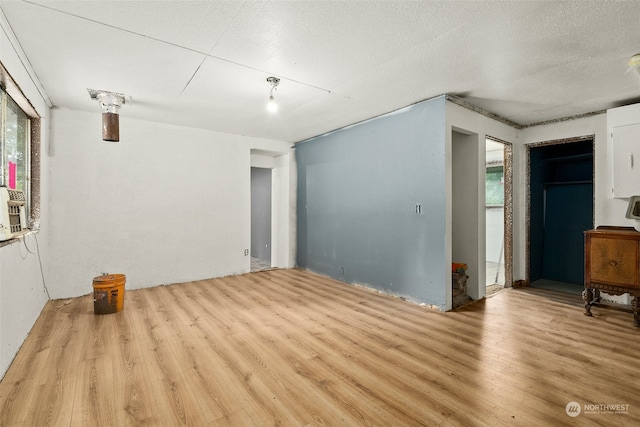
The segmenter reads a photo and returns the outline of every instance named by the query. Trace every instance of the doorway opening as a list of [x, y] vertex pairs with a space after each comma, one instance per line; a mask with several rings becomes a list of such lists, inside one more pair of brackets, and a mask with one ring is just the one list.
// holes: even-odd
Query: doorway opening
[[593, 183], [594, 169], [594, 141], [593, 136], [545, 142], [527, 146], [529, 168], [528, 173], [527, 242], [527, 276], [531, 287], [545, 288], [568, 293], [580, 294], [583, 288], [584, 272], [584, 231], [593, 228], [594, 220]]
[[512, 227], [513, 223], [512, 184], [512, 144], [505, 142], [487, 136], [485, 154], [485, 223], [486, 295], [489, 296], [504, 288], [512, 286]]
[[251, 272], [266, 270], [271, 268], [271, 251], [272, 245], [271, 241], [272, 231], [271, 225], [272, 221], [271, 215], [272, 209], [272, 169], [253, 167], [251, 169], [251, 247], [250, 251], [251, 259]]
[[453, 263], [467, 264], [465, 284], [452, 284], [452, 309], [465, 304], [470, 300], [477, 300], [484, 297], [484, 269], [482, 264], [480, 223], [481, 196], [481, 153], [479, 147], [481, 140], [478, 134], [459, 129], [454, 129], [451, 135], [451, 151], [452, 167], [451, 190], [451, 254]]

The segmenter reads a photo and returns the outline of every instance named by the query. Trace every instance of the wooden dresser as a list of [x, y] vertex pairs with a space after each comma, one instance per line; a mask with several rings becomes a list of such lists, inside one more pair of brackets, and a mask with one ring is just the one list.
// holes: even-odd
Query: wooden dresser
[[591, 307], [600, 301], [599, 292], [601, 290], [609, 294], [618, 295], [628, 293], [633, 296], [631, 304], [634, 318], [634, 326], [640, 326], [640, 233], [631, 227], [621, 227], [601, 226], [594, 230], [585, 231], [585, 288], [582, 295], [585, 303], [585, 315], [591, 316]]

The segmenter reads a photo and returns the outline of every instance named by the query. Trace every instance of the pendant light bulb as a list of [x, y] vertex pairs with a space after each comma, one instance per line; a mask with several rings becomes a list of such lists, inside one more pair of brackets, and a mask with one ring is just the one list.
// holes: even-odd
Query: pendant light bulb
[[272, 94], [269, 99], [269, 101], [267, 105], [267, 109], [270, 113], [274, 113], [277, 112], [278, 108], [278, 106]]
[[267, 110], [271, 113], [275, 113], [278, 109], [278, 105], [275, 100], [273, 94], [274, 91], [278, 85], [280, 81], [280, 79], [276, 77], [268, 77], [267, 80], [268, 85], [269, 83], [270, 89], [270, 94], [269, 101], [267, 105]]

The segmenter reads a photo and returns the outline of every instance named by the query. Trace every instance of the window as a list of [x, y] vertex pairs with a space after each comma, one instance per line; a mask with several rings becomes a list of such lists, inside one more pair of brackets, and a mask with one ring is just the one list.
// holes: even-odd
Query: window
[[40, 221], [40, 126], [41, 120], [38, 114], [3, 65], [0, 62], [0, 185], [23, 192], [25, 196], [27, 220], [30, 229], [38, 229]]
[[504, 178], [503, 165], [499, 166], [490, 166], [486, 168], [486, 206], [504, 206]]
[[30, 119], [4, 90], [0, 90], [0, 146], [2, 162], [1, 167], [1, 179], [0, 184], [8, 188], [24, 192], [27, 199], [29, 194], [30, 162]]

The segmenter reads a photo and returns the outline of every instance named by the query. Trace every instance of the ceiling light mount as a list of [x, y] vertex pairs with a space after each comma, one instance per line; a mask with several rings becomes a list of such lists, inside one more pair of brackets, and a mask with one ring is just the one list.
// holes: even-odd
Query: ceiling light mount
[[269, 85], [273, 86], [271, 87], [273, 88], [277, 87], [280, 81], [280, 79], [276, 77], [271, 76], [266, 79]]
[[91, 98], [100, 102], [102, 113], [102, 139], [106, 141], [119, 142], [119, 108], [126, 103], [125, 95], [113, 92], [101, 90], [87, 89]]
[[277, 111], [278, 107], [277, 103], [275, 101], [273, 94], [280, 82], [280, 79], [276, 77], [271, 76], [266, 79], [267, 82], [270, 86], [270, 94], [269, 101], [267, 105], [267, 108], [269, 112], [274, 113]]

